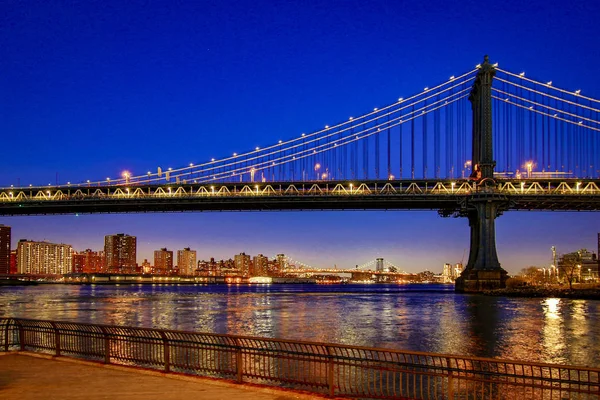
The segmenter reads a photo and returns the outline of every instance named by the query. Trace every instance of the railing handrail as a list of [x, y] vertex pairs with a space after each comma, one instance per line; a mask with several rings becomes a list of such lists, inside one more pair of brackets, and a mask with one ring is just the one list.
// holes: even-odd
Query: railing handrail
[[[433, 357], [441, 359], [457, 359], [467, 361], [474, 361], [499, 364], [524, 365], [542, 368], [567, 368], [572, 370], [596, 372], [600, 374], [600, 368], [583, 366], [533, 362], [507, 359], [457, 355], [444, 353], [425, 352], [406, 350], [400, 350], [387, 348], [369, 347], [334, 343], [318, 342], [302, 340], [291, 340], [287, 339], [214, 333], [141, 327], [99, 324], [70, 321], [29, 319], [30, 318], [0, 317], [0, 322], [5, 321], [13, 321], [17, 324], [22, 321], [35, 323], [62, 324], [68, 324], [109, 329], [114, 329], [135, 330], [144, 332], [167, 333], [190, 335], [201, 335], [205, 336], [243, 340], [263, 341], [277, 343], [294, 344], [312, 346], [319, 346], [325, 348], [330, 348], [360, 350], [370, 352], [382, 352], [406, 355], [428, 357]], [[159, 336], [151, 338], [159, 341]], [[327, 356], [324, 352], [321, 356]], [[115, 335], [110, 332], [109, 335]]]
[[600, 394], [600, 368], [561, 365], [389, 349], [307, 341], [138, 327], [94, 324], [89, 323], [1, 317], [0, 324], [3, 334], [0, 338], [0, 351], [8, 352], [13, 349], [38, 351], [60, 356], [89, 359], [108, 364], [126, 365], [194, 375], [201, 375], [265, 385], [278, 385], [341, 397], [382, 398], [456, 399], [460, 398], [516, 400], [528, 398], [551, 399], [559, 398], [597, 399]]

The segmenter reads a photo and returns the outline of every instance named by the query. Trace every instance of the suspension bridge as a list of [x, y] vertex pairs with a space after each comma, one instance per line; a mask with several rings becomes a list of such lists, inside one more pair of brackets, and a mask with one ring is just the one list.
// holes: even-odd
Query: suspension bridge
[[437, 210], [441, 216], [467, 217], [471, 231], [470, 255], [466, 268], [456, 286], [459, 291], [479, 291], [504, 285], [506, 273], [501, 267], [496, 254], [494, 220], [503, 212], [513, 210], [600, 210], [600, 101], [582, 94], [580, 90], [571, 91], [560, 88], [551, 82], [532, 79], [522, 73], [511, 72], [491, 63], [486, 56], [482, 64], [411, 96], [313, 132], [250, 151], [180, 168], [150, 171], [144, 174], [124, 173], [118, 177], [45, 186], [7, 187], [0, 189], [0, 215], [181, 211], [268, 210]]
[[312, 266], [288, 257], [286, 261], [287, 267], [281, 271], [287, 274], [345, 274], [362, 275], [367, 274], [375, 276], [379, 276], [402, 277], [411, 276], [414, 275], [402, 270], [398, 267], [390, 262], [382, 258], [374, 259], [360, 265], [356, 265], [355, 268], [346, 269], [334, 267], [332, 268], [321, 268]]

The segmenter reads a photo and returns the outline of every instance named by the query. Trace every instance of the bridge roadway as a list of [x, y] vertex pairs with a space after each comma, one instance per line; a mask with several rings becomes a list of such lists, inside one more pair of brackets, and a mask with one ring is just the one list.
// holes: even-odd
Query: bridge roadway
[[564, 210], [589, 211], [600, 210], [600, 180], [584, 179], [497, 179], [493, 189], [482, 189], [472, 180], [377, 180], [239, 183], [167, 183], [156, 185], [113, 185], [91, 186], [85, 184], [56, 186], [0, 189], [0, 215], [27, 215], [93, 213], [174, 212], [183, 211], [271, 211], [294, 210], [439, 210], [441, 214], [446, 216], [464, 211], [470, 198], [488, 196], [492, 199], [505, 201], [504, 210]]

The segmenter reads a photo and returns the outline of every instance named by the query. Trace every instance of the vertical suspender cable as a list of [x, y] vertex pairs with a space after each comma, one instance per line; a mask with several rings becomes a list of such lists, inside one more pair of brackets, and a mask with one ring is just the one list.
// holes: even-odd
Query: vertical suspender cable
[[[434, 177], [439, 179], [440, 175], [439, 165], [440, 153], [440, 125], [439, 127], [440, 119], [440, 112], [438, 108], [434, 112]], [[439, 101], [439, 93], [436, 97], [436, 102]]]
[[391, 170], [391, 158], [390, 129], [390, 114], [388, 114], [387, 135], [387, 178], [385, 179], [390, 179], [391, 175], [392, 175]]
[[375, 177], [376, 179], [380, 179], [380, 129], [378, 128], [376, 133], [375, 134]]
[[[445, 132], [444, 139], [444, 147], [446, 150], [446, 155], [445, 159], [446, 163], [444, 166], [445, 172], [447, 178], [452, 178], [452, 174], [450, 171], [450, 167], [452, 164], [452, 158], [450, 153], [450, 149], [451, 143], [450, 136], [453, 134], [450, 130], [450, 119], [449, 115], [450, 113], [449, 106], [444, 107], [444, 122], [445, 126], [444, 131]], [[460, 135], [457, 140], [458, 150], [456, 151], [460, 152], [461, 143], [460, 140]]]
[[399, 179], [403, 179], [403, 142], [402, 138], [403, 134], [403, 123], [401, 119], [400, 118], [399, 131]]
[[[428, 114], [423, 111], [422, 116], [423, 117], [422, 124], [422, 132], [423, 140], [422, 138], [423, 154], [423, 178], [427, 178], [427, 167], [428, 159], [427, 155], [428, 151], [427, 130], [427, 122]], [[424, 105], [426, 107], [428, 102], [425, 100]]]
[[414, 138], [415, 138], [414, 134], [415, 134], [414, 130], [415, 126], [414, 109], [414, 105], [412, 106], [411, 123], [411, 179], [415, 179], [415, 161], [414, 157], [415, 153], [415, 142]]

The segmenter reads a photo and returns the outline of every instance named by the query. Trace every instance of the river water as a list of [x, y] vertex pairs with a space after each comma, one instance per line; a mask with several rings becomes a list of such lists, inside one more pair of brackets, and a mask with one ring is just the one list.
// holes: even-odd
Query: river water
[[268, 337], [338, 343], [364, 346], [543, 362], [600, 367], [600, 301], [546, 298], [538, 299], [494, 297], [475, 295], [455, 294], [451, 285], [150, 285], [37, 285], [39, 286], [0, 287], [0, 316], [73, 321]]

